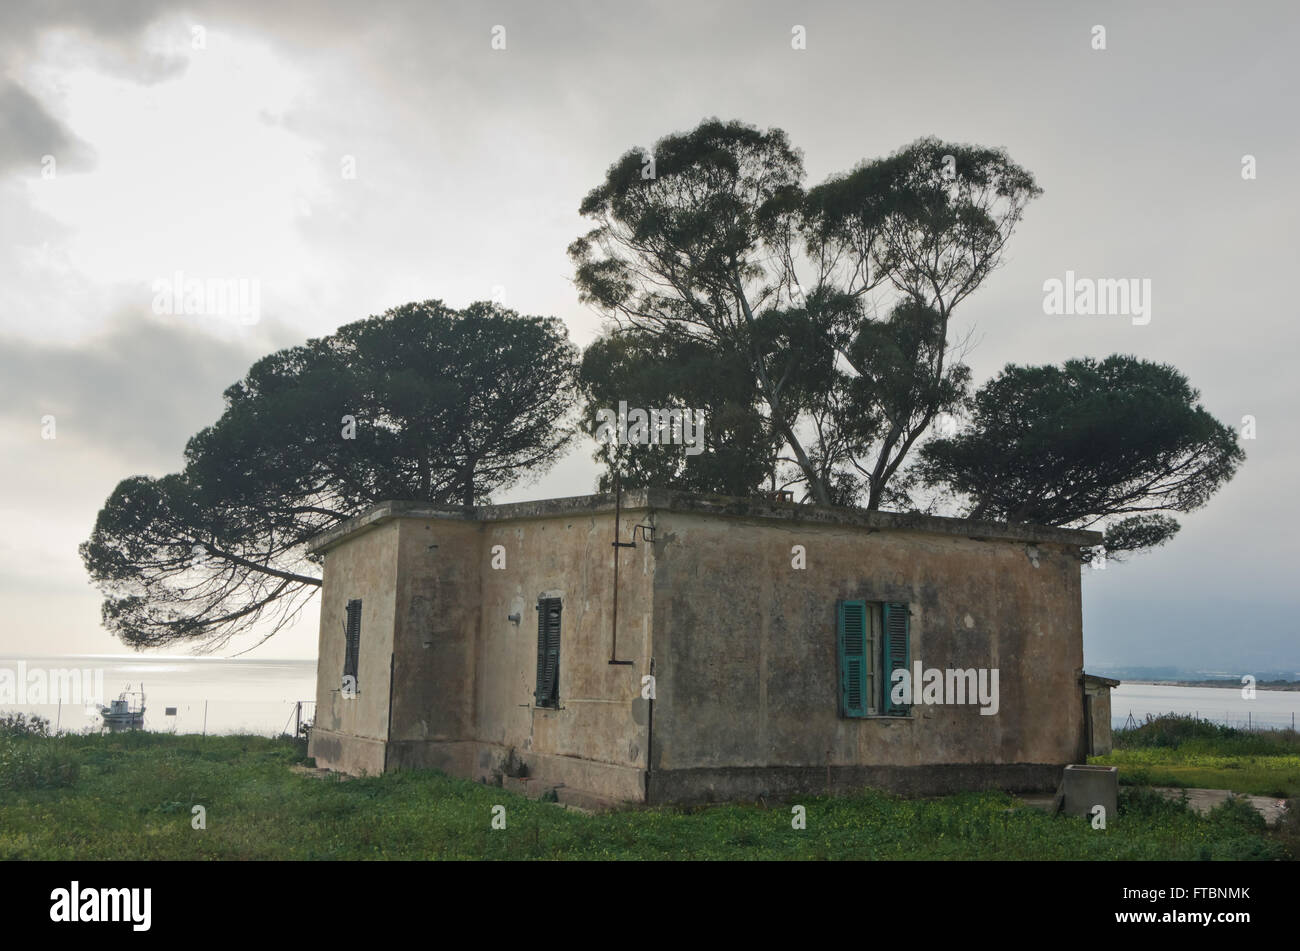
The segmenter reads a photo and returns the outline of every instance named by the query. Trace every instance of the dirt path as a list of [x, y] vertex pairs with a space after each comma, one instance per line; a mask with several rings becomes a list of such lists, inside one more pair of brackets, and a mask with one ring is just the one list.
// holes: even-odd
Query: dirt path
[[[1169, 799], [1178, 800], [1186, 791], [1189, 807], [1201, 815], [1206, 815], [1211, 809], [1227, 800], [1233, 793], [1227, 790], [1189, 788], [1153, 787], [1154, 790]], [[1271, 797], [1236, 794], [1247, 801], [1263, 816], [1267, 824], [1273, 825], [1279, 822], [1286, 813], [1286, 801]]]

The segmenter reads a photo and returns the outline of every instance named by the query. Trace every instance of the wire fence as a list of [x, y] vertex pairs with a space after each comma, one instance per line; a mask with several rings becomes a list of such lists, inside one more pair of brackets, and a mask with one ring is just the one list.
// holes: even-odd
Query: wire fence
[[1296, 729], [1296, 715], [1294, 711], [1287, 713], [1269, 713], [1259, 714], [1252, 711], [1241, 712], [1224, 710], [1222, 716], [1215, 716], [1213, 711], [1208, 711], [1203, 715], [1200, 710], [1195, 710], [1190, 713], [1173, 711], [1163, 714], [1146, 713], [1136, 717], [1131, 709], [1126, 716], [1112, 716], [1112, 729], [1134, 729], [1143, 725], [1149, 717], [1165, 716], [1184, 717], [1190, 716], [1199, 721], [1249, 732], [1265, 732]]
[[[73, 733], [108, 731], [116, 732], [131, 729], [174, 734], [288, 736], [305, 739], [314, 721], [316, 710], [316, 700], [290, 701], [244, 701], [224, 700], [197, 700], [172, 704], [150, 702], [146, 706], [143, 717], [115, 723], [105, 720], [95, 704], [23, 704], [14, 706], [13, 711], [43, 718], [52, 732]], [[0, 713], [8, 712], [11, 707], [5, 706]]]
[[280, 732], [298, 738], [305, 738], [314, 722], [316, 701], [296, 701], [294, 712], [289, 716], [294, 725], [293, 733], [288, 733], [289, 721], [286, 721], [286, 728]]

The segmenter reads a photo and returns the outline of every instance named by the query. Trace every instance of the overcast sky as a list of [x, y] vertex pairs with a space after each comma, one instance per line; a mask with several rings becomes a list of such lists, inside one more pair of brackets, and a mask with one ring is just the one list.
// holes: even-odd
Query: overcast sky
[[[126, 651], [99, 626], [99, 601], [76, 554], [105, 498], [122, 477], [176, 471], [186, 438], [221, 413], [221, 393], [256, 357], [406, 301], [440, 298], [456, 307], [497, 294], [512, 309], [562, 317], [579, 345], [594, 337], [599, 320], [577, 300], [564, 248], [588, 227], [577, 204], [619, 154], [712, 116], [783, 128], [804, 152], [809, 184], [927, 135], [1004, 148], [1044, 186], [1011, 243], [1004, 267], [956, 311], [954, 336], [974, 331], [970, 364], [979, 383], [1010, 361], [1043, 363], [1122, 352], [1177, 365], [1214, 415], [1236, 427], [1250, 414], [1258, 426], [1241, 473], [1164, 549], [1083, 577], [1086, 663], [1172, 665], [1237, 670], [1300, 666], [1297, 579], [1297, 315], [1291, 290], [1300, 228], [1300, 143], [1296, 115], [1300, 15], [1292, 2], [1192, 6], [1182, 3], [692, 3], [166, 2], [4, 0], [0, 10], [0, 590], [5, 612], [0, 654]], [[1151, 280], [1152, 320], [1044, 315], [1043, 282], [1066, 274]], [[153, 282], [175, 274], [259, 280], [260, 320], [153, 314]], [[584, 494], [594, 486], [587, 445], [538, 483], [497, 500]], [[317, 616], [311, 610], [256, 655], [313, 657]], [[56, 439], [41, 438], [44, 415], [56, 417]], [[791, 49], [793, 27], [804, 26], [807, 49]], [[1244, 155], [1255, 156], [1257, 178], [1242, 179]], [[491, 48], [495, 26], [504, 26], [505, 49]], [[1096, 25], [1105, 26], [1105, 50], [1093, 49]]]

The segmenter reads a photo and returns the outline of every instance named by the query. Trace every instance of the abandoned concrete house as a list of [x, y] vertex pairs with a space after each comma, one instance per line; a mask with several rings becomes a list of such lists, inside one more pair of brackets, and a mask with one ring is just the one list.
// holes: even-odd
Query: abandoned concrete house
[[1083, 675], [1080, 548], [1101, 542], [1092, 532], [714, 497], [655, 489], [451, 511], [403, 502], [385, 502], [323, 535], [313, 547], [324, 559], [316, 717], [309, 748], [319, 765], [355, 774], [421, 766], [574, 802], [665, 802], [735, 799], [875, 787], [920, 795], [979, 788], [1052, 790], [1063, 768], [1109, 742], [1109, 682]]

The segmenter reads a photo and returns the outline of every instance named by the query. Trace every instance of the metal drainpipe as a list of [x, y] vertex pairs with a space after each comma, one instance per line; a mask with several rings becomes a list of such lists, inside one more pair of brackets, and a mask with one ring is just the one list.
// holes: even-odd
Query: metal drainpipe
[[387, 772], [391, 739], [393, 704], [393, 693], [395, 665], [395, 652], [390, 654], [390, 672], [388, 696], [387, 727], [383, 761], [383, 772]]
[[615, 526], [613, 546], [613, 586], [611, 636], [611, 650], [609, 664], [616, 664], [617, 649], [618, 586], [620, 553], [621, 489], [618, 476], [616, 472], [615, 479], [616, 509], [615, 514]]
[[635, 542], [626, 543], [620, 542], [621, 520], [621, 484], [618, 472], [615, 473], [615, 493], [616, 497], [615, 528], [613, 545], [614, 551], [614, 567], [612, 613], [611, 626], [611, 651], [609, 665], [629, 666], [634, 663], [629, 660], [617, 660], [617, 633], [620, 549], [624, 547], [635, 547]]
[[[614, 569], [611, 632], [611, 655], [608, 663], [612, 665], [627, 666], [634, 665], [632, 660], [617, 660], [618, 577], [619, 573], [620, 549], [624, 547], [636, 547], [635, 542], [621, 543], [621, 481], [619, 473], [615, 471], [615, 489], [616, 501], [614, 542]], [[652, 765], [654, 700], [653, 696], [648, 699], [645, 785], [645, 799], [648, 804], [650, 798]], [[650, 676], [654, 677], [654, 657], [650, 657]]]
[[[654, 690], [652, 690], [652, 694], [648, 701], [647, 734], [645, 784], [645, 804], [650, 804], [653, 763], [652, 755], [653, 747]], [[654, 677], [655, 663], [652, 655], [650, 661], [650, 673], [652, 678]], [[651, 683], [656, 685], [656, 681], [652, 679]]]

